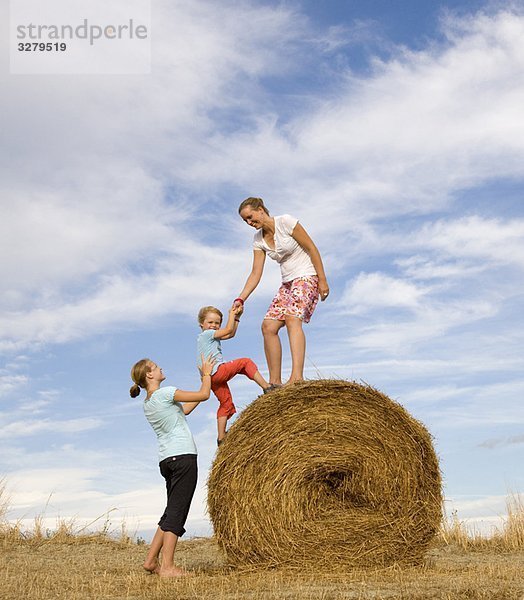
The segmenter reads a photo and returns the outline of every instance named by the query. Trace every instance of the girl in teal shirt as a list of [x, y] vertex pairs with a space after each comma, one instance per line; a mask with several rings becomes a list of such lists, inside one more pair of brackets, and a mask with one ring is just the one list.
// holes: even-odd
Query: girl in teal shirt
[[[186, 420], [186, 415], [193, 411], [199, 403], [208, 399], [210, 394], [211, 374], [214, 364], [214, 360], [206, 360], [202, 356], [202, 383], [199, 391], [192, 392], [180, 390], [173, 386], [160, 387], [165, 378], [162, 369], [149, 359], [142, 359], [132, 367], [131, 376], [134, 383], [130, 390], [131, 397], [137, 397], [143, 388], [147, 393], [143, 406], [145, 415], [157, 435], [159, 450], [159, 465], [161, 473], [166, 480], [167, 500], [166, 508], [159, 522], [144, 564], [146, 570], [164, 577], [177, 577], [187, 574], [184, 570], [174, 565], [174, 554], [178, 538], [185, 533], [185, 524], [197, 482], [197, 450]], [[157, 561], [162, 550], [162, 563]]]

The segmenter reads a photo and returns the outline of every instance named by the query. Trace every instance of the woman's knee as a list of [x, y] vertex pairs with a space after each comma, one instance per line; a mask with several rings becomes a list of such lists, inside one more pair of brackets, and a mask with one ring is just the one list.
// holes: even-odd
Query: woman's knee
[[302, 321], [300, 318], [292, 316], [286, 316], [285, 319], [285, 324], [288, 330], [290, 329], [295, 330], [301, 330], [302, 328]]
[[280, 329], [284, 323], [276, 320], [264, 319], [261, 326], [262, 334], [265, 336], [277, 335]]

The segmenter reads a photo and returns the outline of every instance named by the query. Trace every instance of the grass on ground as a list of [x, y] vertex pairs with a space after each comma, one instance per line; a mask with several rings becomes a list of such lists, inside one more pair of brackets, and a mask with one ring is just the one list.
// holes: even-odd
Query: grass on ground
[[448, 600], [524, 600], [524, 508], [520, 498], [514, 496], [509, 499], [508, 516], [504, 528], [489, 538], [471, 534], [457, 518], [447, 524], [423, 564], [415, 567], [339, 572], [334, 564], [331, 572], [306, 572], [275, 569], [263, 571], [232, 569], [228, 567], [214, 540], [209, 538], [180, 541], [176, 555], [178, 563], [192, 572], [190, 576], [174, 580], [164, 580], [144, 572], [141, 566], [146, 553], [146, 545], [134, 542], [123, 530], [116, 540], [105, 531], [90, 534], [75, 528], [73, 521], [59, 523], [55, 532], [44, 531], [37, 518], [33, 532], [22, 532], [20, 527], [5, 520], [7, 510], [6, 503], [0, 503], [0, 598], [4, 600], [45, 600], [52, 599], [75, 600], [201, 600], [279, 599], [294, 600], [384, 599], [399, 600], [443, 599]]

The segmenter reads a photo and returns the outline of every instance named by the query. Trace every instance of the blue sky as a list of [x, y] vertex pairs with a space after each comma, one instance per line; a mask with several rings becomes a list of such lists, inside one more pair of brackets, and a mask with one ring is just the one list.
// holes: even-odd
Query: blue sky
[[[170, 384], [189, 390], [199, 386], [195, 364], [196, 313], [201, 305], [214, 304], [226, 310], [250, 271], [252, 231], [237, 217], [237, 205], [248, 195], [262, 196], [273, 214], [295, 214], [321, 249], [332, 292], [308, 326], [307, 375], [365, 380], [401, 403], [433, 433], [442, 466], [448, 508], [484, 530], [501, 519], [508, 491], [524, 491], [523, 336], [524, 192], [524, 4], [516, 3], [390, 1], [224, 2], [152, 1], [152, 75], [9, 76], [5, 42], [2, 51], [0, 112], [3, 134], [1, 163], [0, 350], [0, 473], [6, 476], [11, 497], [11, 518], [27, 523], [44, 510], [51, 527], [58, 517], [87, 522], [108, 512], [115, 529], [123, 518], [132, 531], [151, 531], [164, 507], [163, 483], [156, 465], [156, 440], [143, 416], [140, 401], [129, 399], [129, 368], [145, 355], [162, 366]], [[259, 324], [279, 280], [278, 266], [267, 263], [263, 281], [248, 303], [237, 338], [222, 345], [226, 358], [248, 355], [265, 370]], [[214, 396], [189, 417], [199, 450], [200, 482], [188, 525], [190, 535], [210, 532], [205, 510], [205, 479], [216, 448]], [[237, 378], [232, 386], [238, 408], [245, 407], [259, 392], [253, 383]]]

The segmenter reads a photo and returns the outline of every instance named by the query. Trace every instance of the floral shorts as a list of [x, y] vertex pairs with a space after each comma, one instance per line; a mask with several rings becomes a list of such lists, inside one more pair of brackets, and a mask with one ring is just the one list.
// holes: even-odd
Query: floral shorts
[[318, 276], [307, 276], [303, 277], [299, 277], [291, 281], [282, 284], [267, 311], [264, 319], [281, 320], [285, 320], [286, 316], [296, 317], [307, 323], [309, 322], [319, 298]]

